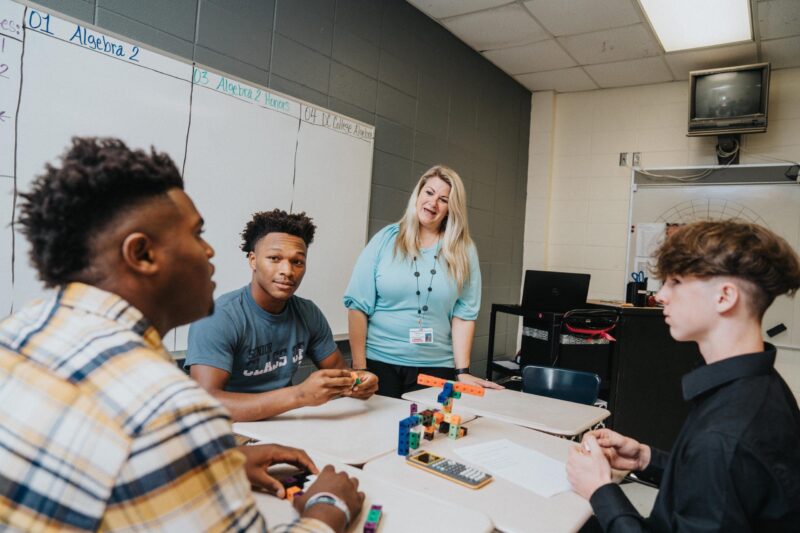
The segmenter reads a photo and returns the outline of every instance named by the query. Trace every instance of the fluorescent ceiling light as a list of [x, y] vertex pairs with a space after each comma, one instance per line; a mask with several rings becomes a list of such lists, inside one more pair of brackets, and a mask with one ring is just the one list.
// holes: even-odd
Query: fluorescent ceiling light
[[750, 5], [749, 0], [638, 0], [663, 47], [666, 52], [706, 47], [752, 40]]

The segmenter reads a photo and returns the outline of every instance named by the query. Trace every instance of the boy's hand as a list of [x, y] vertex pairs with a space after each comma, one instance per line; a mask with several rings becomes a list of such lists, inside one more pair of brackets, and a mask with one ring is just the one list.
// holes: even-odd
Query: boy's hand
[[378, 390], [378, 377], [373, 373], [366, 371], [352, 371], [358, 376], [358, 384], [352, 385], [352, 388], [344, 394], [353, 398], [365, 400], [371, 397]]
[[569, 452], [569, 456], [566, 466], [568, 480], [576, 493], [588, 500], [597, 489], [611, 482], [611, 469], [607, 459], [593, 435], [587, 434], [584, 438], [582, 444], [573, 446]]
[[365, 496], [363, 492], [358, 491], [359, 482], [357, 478], [351, 477], [344, 472], [337, 473], [331, 465], [327, 465], [322, 470], [313, 484], [305, 490], [303, 494], [294, 498], [293, 504], [301, 515], [319, 519], [326, 523], [335, 530], [342, 531], [345, 525], [345, 518], [343, 513], [331, 505], [316, 505], [305, 511], [305, 503], [310, 497], [319, 492], [329, 492], [341, 498], [349, 509], [351, 520], [355, 520], [362, 508]]
[[321, 405], [332, 399], [346, 394], [351, 388], [353, 381], [348, 370], [342, 369], [322, 369], [314, 372], [304, 381], [297, 386], [299, 401], [302, 406], [314, 406]]
[[645, 469], [649, 465], [651, 453], [649, 446], [641, 444], [637, 441], [608, 429], [601, 429], [587, 433], [586, 437], [590, 436], [594, 437], [601, 448], [612, 468], [619, 470], [632, 471], [640, 471]]
[[274, 464], [286, 463], [297, 467], [302, 470], [315, 474], [319, 471], [316, 466], [304, 450], [272, 444], [262, 444], [264, 445], [241, 446], [237, 448], [246, 456], [245, 471], [251, 484], [258, 488], [263, 489], [281, 498], [285, 498], [285, 489], [281, 483], [267, 473], [267, 469]]

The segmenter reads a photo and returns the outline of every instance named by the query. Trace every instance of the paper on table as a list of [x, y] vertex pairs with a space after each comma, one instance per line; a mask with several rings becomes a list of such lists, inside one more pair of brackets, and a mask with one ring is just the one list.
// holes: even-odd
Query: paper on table
[[455, 452], [460, 456], [477, 467], [488, 472], [497, 477], [503, 478], [526, 489], [530, 490], [543, 497], [548, 497], [571, 489], [566, 476], [565, 463], [554, 459], [535, 451], [516, 444], [506, 439], [500, 439], [475, 445], [456, 448]]

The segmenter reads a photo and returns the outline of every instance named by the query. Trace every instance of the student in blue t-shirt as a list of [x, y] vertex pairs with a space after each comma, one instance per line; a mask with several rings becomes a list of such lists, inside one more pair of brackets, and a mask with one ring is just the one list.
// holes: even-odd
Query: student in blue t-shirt
[[[242, 249], [246, 254], [253, 275], [250, 284], [217, 298], [213, 315], [190, 325], [186, 364], [192, 378], [226, 406], [235, 421], [262, 420], [299, 407], [323, 404], [340, 395], [367, 399], [378, 389], [377, 376], [365, 371], [358, 371], [360, 384], [355, 386], [342, 354], [336, 346], [328, 323], [319, 308], [311, 301], [294, 295], [305, 274], [308, 245], [313, 241], [315, 226], [305, 213], [292, 214], [277, 209], [255, 214], [242, 233]], [[304, 357], [309, 357], [319, 369], [298, 385], [290, 386], [294, 374]]]
[[465, 192], [460, 178], [454, 170], [444, 166], [434, 166], [421, 177], [411, 196], [405, 214], [399, 223], [389, 225], [375, 234], [359, 257], [344, 297], [344, 302], [348, 310], [349, 334], [354, 368], [368, 369], [380, 378], [378, 394], [395, 397], [415, 388], [418, 374], [422, 373], [490, 388], [503, 387], [469, 374], [471, 348], [480, 304], [481, 280], [477, 252], [468, 232]]

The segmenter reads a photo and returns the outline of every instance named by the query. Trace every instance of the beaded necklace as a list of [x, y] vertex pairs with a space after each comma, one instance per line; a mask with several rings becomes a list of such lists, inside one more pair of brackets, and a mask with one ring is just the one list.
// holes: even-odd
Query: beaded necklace
[[421, 275], [418, 268], [416, 255], [413, 257], [412, 264], [414, 268], [414, 274], [416, 282], [416, 291], [418, 310], [418, 324], [421, 328], [425, 313], [429, 309], [428, 304], [432, 289], [432, 281], [437, 272], [436, 267], [441, 242], [440, 239], [437, 243], [436, 250], [433, 257], [433, 267], [430, 271], [431, 275], [428, 287], [424, 305], [421, 305], [421, 293], [419, 281]]

